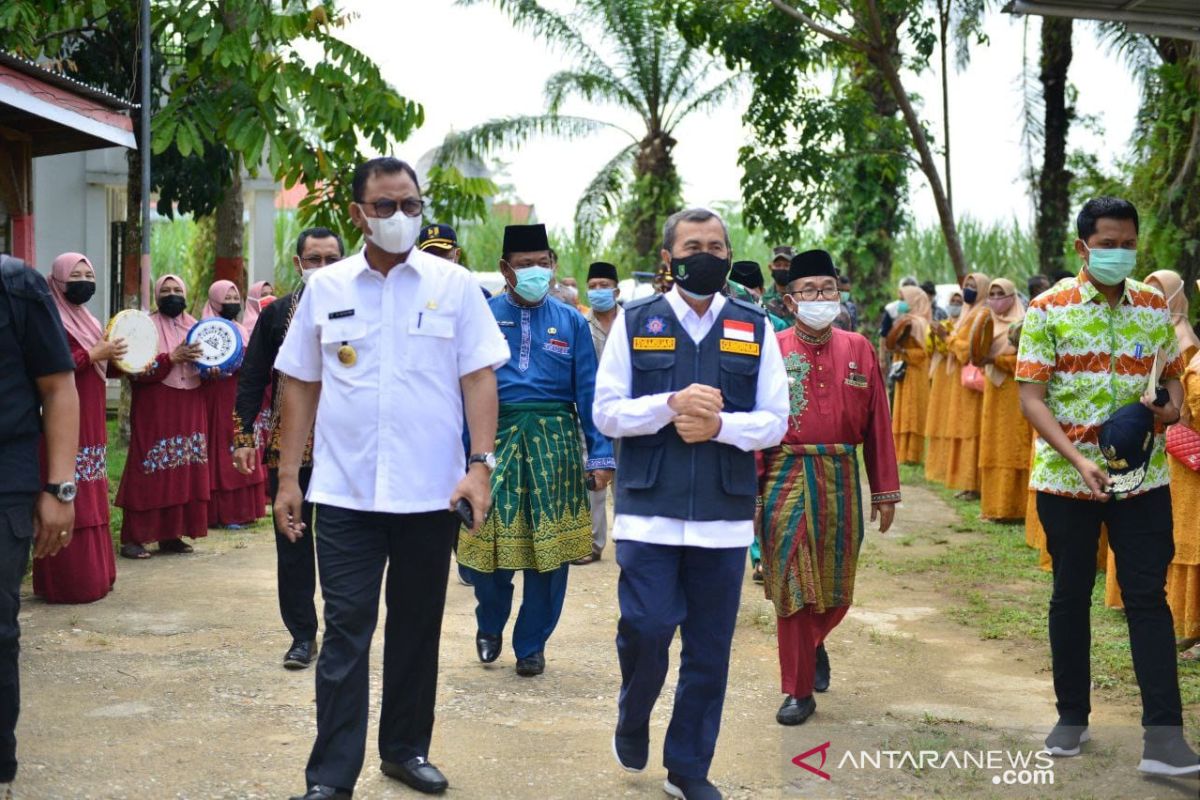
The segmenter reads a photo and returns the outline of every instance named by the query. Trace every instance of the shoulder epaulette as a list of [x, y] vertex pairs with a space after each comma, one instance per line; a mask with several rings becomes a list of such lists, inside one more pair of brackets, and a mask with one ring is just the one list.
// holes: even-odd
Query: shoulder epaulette
[[664, 296], [660, 294], [655, 294], [650, 296], [627, 302], [624, 305], [624, 309], [627, 310], [644, 306], [649, 305], [659, 300], [665, 300]]
[[738, 298], [729, 297], [727, 300], [732, 303], [742, 308], [752, 311], [760, 316], [767, 316], [767, 311], [762, 307]]

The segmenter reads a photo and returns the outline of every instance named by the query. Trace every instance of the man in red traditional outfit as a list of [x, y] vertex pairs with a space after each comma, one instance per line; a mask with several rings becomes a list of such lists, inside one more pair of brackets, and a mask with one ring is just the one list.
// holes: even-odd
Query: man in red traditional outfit
[[784, 702], [776, 717], [781, 725], [800, 725], [815, 712], [814, 692], [827, 690], [831, 673], [823, 641], [845, 615], [852, 601], [856, 564], [864, 529], [858, 450], [863, 450], [871, 493], [871, 522], [878, 520], [881, 534], [889, 529], [900, 494], [886, 389], [873, 346], [862, 335], [830, 327], [841, 311], [837, 274], [829, 253], [813, 249], [792, 258], [784, 302], [797, 320], [792, 327], [777, 334], [789, 380], [790, 404], [788, 426], [781, 445], [763, 451], [760, 464], [761, 540], [766, 596], [775, 604]]

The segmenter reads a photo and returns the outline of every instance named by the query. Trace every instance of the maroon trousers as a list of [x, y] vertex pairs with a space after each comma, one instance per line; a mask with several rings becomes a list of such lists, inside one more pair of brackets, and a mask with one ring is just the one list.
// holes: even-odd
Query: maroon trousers
[[814, 689], [816, 649], [842, 620], [849, 610], [848, 606], [835, 607], [820, 613], [812, 611], [811, 605], [790, 616], [777, 618], [777, 634], [781, 675], [782, 693], [799, 698], [812, 696]]

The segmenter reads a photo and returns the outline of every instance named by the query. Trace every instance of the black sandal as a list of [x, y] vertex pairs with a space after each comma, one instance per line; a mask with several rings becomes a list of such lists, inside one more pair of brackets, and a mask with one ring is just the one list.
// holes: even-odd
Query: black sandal
[[189, 554], [194, 552], [194, 548], [186, 543], [180, 538], [167, 540], [158, 542], [158, 548], [160, 552], [179, 554]]
[[120, 551], [120, 555], [125, 558], [137, 560], [143, 560], [151, 558], [152, 554], [139, 544], [130, 543], [121, 546]]

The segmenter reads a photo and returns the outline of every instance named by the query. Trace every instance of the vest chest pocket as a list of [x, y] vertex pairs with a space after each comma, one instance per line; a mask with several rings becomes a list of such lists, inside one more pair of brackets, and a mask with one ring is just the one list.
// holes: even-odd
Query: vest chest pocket
[[676, 357], [675, 352], [643, 351], [633, 350], [631, 359], [632, 373], [631, 395], [635, 397], [669, 392], [672, 388], [672, 380]]
[[724, 410], [733, 412], [753, 410], [756, 401], [759, 358], [737, 354], [722, 354], [720, 360], [720, 387], [724, 401]]

